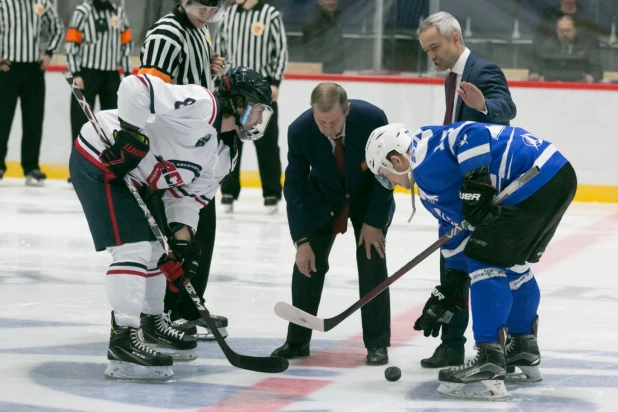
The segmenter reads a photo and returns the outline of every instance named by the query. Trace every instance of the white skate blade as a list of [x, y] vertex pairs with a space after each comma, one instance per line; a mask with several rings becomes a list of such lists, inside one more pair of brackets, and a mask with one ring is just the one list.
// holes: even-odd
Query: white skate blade
[[[215, 338], [213, 334], [208, 328], [204, 328], [200, 326], [197, 326], [197, 334], [195, 335], [197, 340], [208, 341], [215, 340]], [[224, 339], [228, 336], [227, 328], [223, 327], [225, 328], [218, 328], [218, 330]]]
[[43, 179], [39, 180], [32, 177], [26, 177], [26, 181], [25, 182], [26, 186], [33, 187], [44, 187], [45, 185], [45, 179]]
[[163, 354], [172, 356], [173, 360], [175, 361], [185, 362], [192, 361], [198, 358], [197, 353], [195, 349], [183, 350], [177, 350], [160, 344], [152, 343], [143, 343], [153, 350], [154, 350]]
[[543, 376], [538, 367], [539, 366], [512, 366], [507, 368], [507, 373], [505, 376], [505, 383], [528, 383], [539, 382], [543, 380]]
[[110, 360], [108, 365], [104, 373], [105, 379], [116, 380], [147, 382], [162, 382], [170, 380], [174, 375], [173, 371], [171, 366], [147, 366], [126, 362]]
[[465, 391], [465, 385], [470, 385], [472, 384], [442, 382], [438, 388], [438, 392], [450, 397], [473, 399], [500, 400], [510, 396], [502, 380], [485, 380], [480, 382], [485, 386], [485, 390], [474, 391], [472, 387], [470, 391]]

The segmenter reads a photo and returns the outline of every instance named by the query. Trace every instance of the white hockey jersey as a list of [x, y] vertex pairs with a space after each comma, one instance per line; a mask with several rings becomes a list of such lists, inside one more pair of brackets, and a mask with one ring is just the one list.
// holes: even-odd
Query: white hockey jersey
[[[137, 187], [146, 186], [156, 190], [166, 190], [163, 200], [168, 221], [181, 223], [197, 228], [199, 210], [213, 200], [221, 181], [230, 171], [235, 161], [231, 159], [230, 148], [218, 140], [218, 131], [215, 125], [220, 125], [220, 115], [217, 101], [210, 91], [203, 87], [195, 85], [169, 85], [156, 77], [147, 75], [127, 76], [121, 83], [118, 93], [118, 109], [98, 112], [96, 116], [109, 140], [113, 143], [113, 131], [120, 128], [119, 118], [141, 129], [150, 141], [150, 152], [129, 175]], [[89, 161], [101, 168], [106, 169], [98, 157], [105, 148], [93, 126], [88, 122], [82, 129], [75, 146]]]

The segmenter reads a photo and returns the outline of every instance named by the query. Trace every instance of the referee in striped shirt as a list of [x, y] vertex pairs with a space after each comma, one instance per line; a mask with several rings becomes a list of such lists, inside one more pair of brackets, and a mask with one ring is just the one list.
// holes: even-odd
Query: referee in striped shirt
[[[223, 75], [225, 60], [213, 52], [210, 40], [211, 38], [206, 23], [219, 21], [223, 15], [223, 0], [181, 0], [172, 12], [158, 20], [148, 32], [140, 55], [141, 65], [139, 73], [157, 76], [168, 83], [181, 84], [194, 84], [213, 89], [213, 76]], [[194, 238], [199, 241], [202, 250], [197, 275], [191, 280], [198, 295], [203, 298], [208, 280], [215, 239], [216, 225], [216, 214], [214, 199], [200, 210], [200, 218]], [[198, 321], [201, 316], [184, 290], [174, 294], [167, 289], [165, 299], [165, 312], [171, 311], [171, 321], [179, 320]], [[221, 332], [226, 337], [227, 317], [212, 315]]]
[[[121, 79], [117, 68], [121, 66], [125, 76], [130, 75], [130, 56], [133, 44], [131, 31], [127, 17], [123, 9], [107, 0], [87, 0], [75, 9], [67, 32], [65, 49], [70, 69], [77, 85], [82, 91], [91, 107], [94, 107], [96, 96], [99, 96], [101, 110], [117, 109], [117, 93]], [[71, 116], [72, 140], [76, 139], [82, 127], [88, 120], [76, 99], [72, 96], [71, 103]]]
[[[45, 84], [44, 73], [63, 37], [63, 25], [50, 0], [0, 0], [0, 180], [4, 175], [6, 168], [6, 158], [10, 133], [18, 98], [21, 102], [23, 136], [21, 144], [21, 163], [26, 179], [26, 184], [32, 186], [41, 186], [47, 177], [39, 169], [39, 157], [42, 137], [45, 99]], [[41, 53], [41, 34], [44, 30], [48, 35], [48, 42], [44, 54]]]
[[[276, 102], [279, 94], [279, 86], [283, 78], [288, 59], [286, 33], [280, 12], [273, 6], [258, 0], [236, 0], [236, 4], [227, 8], [215, 40], [215, 48], [220, 50], [221, 54], [238, 65], [250, 67], [264, 76], [271, 85], [273, 101], [273, 115], [263, 137], [255, 143], [265, 206], [269, 213], [276, 213], [278, 203], [281, 199], [282, 188], [281, 183], [281, 169], [280, 150], [278, 144], [278, 106]], [[233, 212], [233, 202], [238, 199], [240, 191], [240, 157], [242, 153], [242, 143], [239, 147], [239, 159], [236, 168], [222, 183], [223, 202], [226, 212]]]

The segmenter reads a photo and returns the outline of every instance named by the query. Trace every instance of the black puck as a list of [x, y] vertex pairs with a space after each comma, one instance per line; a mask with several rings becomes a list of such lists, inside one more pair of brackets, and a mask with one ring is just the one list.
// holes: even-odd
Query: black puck
[[384, 373], [385, 377], [388, 381], [396, 381], [400, 379], [401, 377], [401, 370], [397, 367], [391, 366], [393, 367], [390, 367], [386, 368]]

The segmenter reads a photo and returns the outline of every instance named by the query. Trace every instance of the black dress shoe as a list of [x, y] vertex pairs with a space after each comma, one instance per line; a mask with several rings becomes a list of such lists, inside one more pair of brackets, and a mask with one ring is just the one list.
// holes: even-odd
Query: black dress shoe
[[387, 364], [389, 360], [386, 348], [367, 348], [368, 353], [366, 359], [366, 365], [382, 365]]
[[465, 352], [463, 347], [456, 348], [441, 343], [430, 358], [422, 359], [420, 363], [423, 368], [440, 368], [450, 366], [455, 366], [462, 365], [464, 362]]
[[287, 359], [291, 359], [310, 356], [310, 346], [309, 342], [305, 343], [293, 343], [286, 340], [285, 344], [275, 350], [270, 356], [279, 357]]

